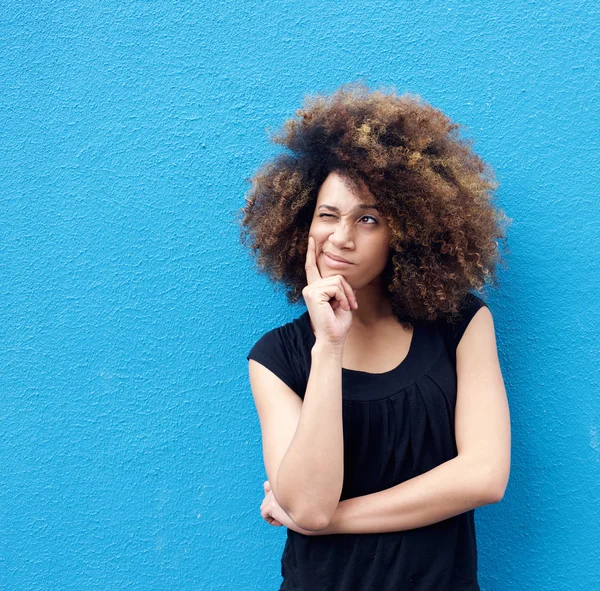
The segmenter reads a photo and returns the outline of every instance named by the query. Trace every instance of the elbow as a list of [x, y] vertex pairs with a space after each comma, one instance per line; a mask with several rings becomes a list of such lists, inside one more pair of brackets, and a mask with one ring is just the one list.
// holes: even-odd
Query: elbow
[[311, 511], [313, 512], [297, 513], [292, 512], [288, 513], [289, 517], [302, 529], [310, 531], [318, 531], [326, 528], [330, 522], [330, 517]]
[[315, 510], [313, 507], [302, 507], [296, 503], [282, 502], [276, 499], [282, 509], [292, 520], [300, 528], [310, 531], [317, 531], [326, 528], [330, 522], [330, 517], [325, 514]]
[[329, 525], [330, 521], [328, 518], [313, 518], [308, 520], [302, 520], [302, 525], [299, 526], [305, 530], [312, 531], [318, 531], [324, 529]]
[[486, 478], [484, 479], [485, 485], [484, 495], [485, 504], [493, 504], [498, 503], [503, 499], [508, 483], [509, 476], [508, 471], [495, 471], [491, 473], [488, 473]]
[[326, 528], [330, 523], [334, 512], [337, 507], [337, 502], [332, 504], [333, 508], [331, 511], [309, 504], [305, 499], [299, 498], [297, 494], [293, 499], [288, 499], [279, 491], [275, 497], [279, 505], [298, 527], [310, 531], [317, 531]]
[[499, 503], [503, 499], [505, 491], [505, 487], [500, 486], [496, 485], [489, 485], [485, 493], [486, 503], [484, 504], [492, 504]]
[[507, 487], [509, 476], [510, 466], [510, 462], [499, 461], [497, 458], [468, 456], [464, 455], [465, 459], [467, 463], [465, 469], [470, 476], [468, 480], [468, 485], [473, 496], [473, 501], [474, 507], [479, 507], [500, 502], [503, 498]]

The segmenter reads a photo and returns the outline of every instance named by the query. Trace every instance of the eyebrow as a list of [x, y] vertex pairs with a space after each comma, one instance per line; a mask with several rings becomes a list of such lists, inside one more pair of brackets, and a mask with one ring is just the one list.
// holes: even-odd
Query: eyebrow
[[[357, 206], [357, 208], [362, 210], [367, 209], [374, 209], [378, 211], [377, 204], [361, 204]], [[323, 204], [319, 206], [319, 209], [324, 208], [333, 211], [337, 212], [341, 211], [337, 207]]]

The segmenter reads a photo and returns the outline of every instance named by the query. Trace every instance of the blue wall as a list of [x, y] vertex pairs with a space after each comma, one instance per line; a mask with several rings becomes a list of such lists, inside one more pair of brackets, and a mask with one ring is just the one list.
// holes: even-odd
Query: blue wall
[[490, 297], [513, 422], [513, 468], [505, 500], [477, 511], [481, 582], [485, 591], [600, 590], [598, 506], [600, 500], [599, 301], [600, 262], [599, 89], [600, 10], [594, 1], [360, 2], [178, 2], [171, 0], [102, 2], [56, 1], [5, 3], [0, 25], [0, 154], [1, 300], [0, 341], [0, 589], [12, 590], [276, 590], [285, 530], [267, 525], [260, 517], [263, 478], [260, 430], [248, 383], [245, 354], [261, 333], [300, 314], [254, 268], [239, 243], [235, 217], [244, 203], [245, 179], [278, 149], [268, 144], [265, 127], [276, 128], [296, 111], [305, 93], [330, 91], [353, 79], [415, 93], [466, 125], [477, 151], [494, 166], [500, 183], [499, 203], [511, 217], [509, 268], [501, 274], [502, 287]]

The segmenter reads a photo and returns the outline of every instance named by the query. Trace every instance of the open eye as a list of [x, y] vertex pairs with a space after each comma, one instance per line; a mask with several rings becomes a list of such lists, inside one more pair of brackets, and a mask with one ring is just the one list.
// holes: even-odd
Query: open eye
[[366, 216], [362, 216], [361, 219], [363, 219], [367, 218], [373, 220], [374, 225], [375, 224], [379, 224], [378, 223], [377, 219], [372, 216], [368, 215], [364, 215]]

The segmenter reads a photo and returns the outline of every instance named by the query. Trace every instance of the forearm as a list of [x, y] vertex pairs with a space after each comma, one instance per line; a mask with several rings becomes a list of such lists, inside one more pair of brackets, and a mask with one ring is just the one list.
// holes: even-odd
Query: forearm
[[343, 347], [330, 346], [316, 343], [312, 350], [311, 369], [302, 407], [301, 414], [295, 434], [279, 466], [274, 493], [279, 504], [295, 522], [311, 525], [329, 521], [339, 503], [343, 482], [343, 470], [342, 381], [342, 359]]
[[482, 462], [459, 455], [427, 472], [383, 491], [359, 497], [351, 498], [340, 502], [328, 526], [312, 533], [318, 535], [349, 533], [379, 533], [401, 531], [427, 526], [473, 509], [496, 501], [494, 489], [491, 485], [491, 477]]

